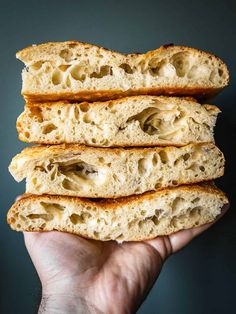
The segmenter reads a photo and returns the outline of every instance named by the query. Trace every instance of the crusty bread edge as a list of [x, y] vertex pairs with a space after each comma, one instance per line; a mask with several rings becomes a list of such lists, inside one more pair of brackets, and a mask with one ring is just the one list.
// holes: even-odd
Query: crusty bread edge
[[182, 104], [182, 102], [188, 102], [203, 106], [211, 109], [218, 113], [219, 112], [221, 112], [220, 108], [215, 105], [211, 104], [202, 104], [198, 102], [196, 98], [189, 96], [185, 96], [179, 97], [163, 95], [134, 95], [132, 96], [128, 96], [122, 97], [118, 99], [113, 99], [104, 101], [100, 101], [90, 102], [87, 101], [76, 103], [66, 99], [64, 100], [61, 99], [57, 101], [53, 102], [48, 101], [36, 103], [28, 101], [25, 104], [25, 108], [37, 107], [41, 108], [51, 106], [61, 106], [80, 105], [87, 104], [94, 107], [99, 106], [105, 106], [103, 107], [117, 105], [121, 106], [125, 104], [126, 102], [130, 100], [141, 101], [147, 99], [168, 102], [172, 102], [177, 105]]
[[35, 103], [39, 102], [48, 101], [69, 100], [74, 102], [79, 101], [79, 102], [86, 101], [105, 101], [117, 99], [124, 97], [142, 95], [150, 95], [157, 96], [161, 95], [168, 96], [193, 96], [199, 99], [203, 99], [207, 97], [213, 97], [222, 90], [225, 86], [217, 88], [200, 86], [186, 87], [177, 86], [175, 87], [159, 87], [149, 88], [131, 89], [126, 91], [118, 90], [82, 91], [74, 93], [70, 92], [48, 93], [31, 93], [26, 91], [21, 93], [27, 103]]
[[[101, 153], [109, 152], [109, 154], [115, 153], [120, 153], [129, 151], [133, 152], [137, 151], [138, 152], [152, 151], [159, 152], [162, 150], [168, 151], [175, 150], [175, 147], [171, 146], [159, 147], [158, 146], [152, 147], [118, 147], [120, 148], [112, 147], [96, 147], [96, 148], [84, 145], [76, 144], [72, 143], [66, 144], [68, 143], [61, 143], [63, 144], [53, 145], [54, 146], [48, 145], [42, 145], [36, 146], [26, 147], [18, 154], [13, 159], [16, 160], [28, 155], [30, 157], [38, 156], [40, 157], [49, 156], [49, 154], [65, 153], [74, 152], [85, 152], [83, 151], [92, 152], [103, 152]], [[206, 142], [208, 143], [199, 143], [189, 144], [183, 147], [192, 146], [196, 147], [201, 146], [206, 146], [210, 148], [216, 147], [219, 151], [223, 154], [220, 150], [215, 144]]]
[[23, 194], [20, 199], [15, 202], [12, 207], [19, 206], [24, 199], [30, 200], [39, 199], [43, 201], [48, 199], [51, 200], [58, 200], [58, 201], [67, 199], [71, 201], [81, 203], [85, 205], [89, 205], [93, 204], [97, 206], [101, 210], [114, 210], [118, 207], [129, 204], [135, 202], [140, 202], [144, 200], [152, 199], [161, 195], [165, 195], [173, 191], [191, 191], [202, 192], [216, 195], [223, 198], [227, 203], [229, 202], [227, 197], [225, 193], [215, 186], [215, 185], [208, 181], [204, 183], [200, 184], [191, 184], [183, 185], [176, 187], [169, 187], [161, 190], [155, 191], [151, 191], [143, 193], [138, 195], [134, 195], [112, 199], [100, 198], [102, 199], [84, 198], [72, 196], [54, 195], [43, 194], [41, 195], [35, 195], [28, 193]]

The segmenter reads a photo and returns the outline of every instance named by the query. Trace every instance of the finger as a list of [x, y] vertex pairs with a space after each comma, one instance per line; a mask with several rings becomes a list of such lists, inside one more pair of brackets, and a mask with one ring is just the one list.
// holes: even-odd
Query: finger
[[192, 228], [190, 229], [182, 230], [173, 234], [169, 236], [169, 238], [173, 253], [179, 250], [185, 246], [194, 238], [202, 233], [209, 228], [214, 224], [226, 213], [229, 208], [229, 204], [228, 204], [223, 207], [220, 215], [218, 215], [216, 219], [210, 223], [197, 227]]

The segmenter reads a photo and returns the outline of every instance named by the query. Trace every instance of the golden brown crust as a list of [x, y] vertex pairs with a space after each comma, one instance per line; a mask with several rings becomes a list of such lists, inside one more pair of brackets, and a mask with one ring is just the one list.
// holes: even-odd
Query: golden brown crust
[[39, 102], [48, 101], [69, 100], [74, 102], [91, 101], [103, 101], [112, 100], [124, 97], [140, 95], [151, 95], [156, 96], [161, 95], [168, 96], [193, 96], [197, 98], [203, 98], [210, 97], [214, 96], [222, 90], [222, 88], [202, 87], [180, 87], [166, 87], [144, 88], [140, 89], [123, 91], [121, 90], [111, 90], [89, 91], [82, 91], [75, 93], [70, 92], [58, 93], [49, 93], [41, 94], [33, 93], [35, 94], [25, 93], [27, 92], [21, 94], [24, 96], [26, 102], [31, 103], [35, 103]]
[[[197, 99], [193, 97], [187, 96], [178, 97], [172, 96], [158, 95], [160, 96], [150, 95], [135, 95], [133, 96], [128, 96], [117, 99], [113, 99], [104, 101], [100, 101], [90, 102], [86, 101], [78, 103], [72, 102], [66, 99], [64, 100], [61, 99], [57, 101], [53, 102], [47, 101], [38, 103], [27, 101], [26, 101], [25, 105], [26, 109], [27, 107], [31, 108], [33, 107], [42, 108], [54, 106], [61, 106], [73, 104], [75, 105], [78, 104], [88, 104], [94, 106], [94, 107], [99, 106], [115, 105], [118, 104], [122, 106], [124, 104], [132, 98], [133, 99], [137, 101], [142, 100], [146, 98], [154, 99], [162, 101], [166, 101], [173, 102], [177, 104], [181, 104], [182, 101], [186, 101], [196, 103], [198, 103]], [[217, 106], [210, 104], [204, 104], [204, 107], [206, 107], [216, 112], [220, 112], [220, 110]]]
[[114, 199], [96, 199], [82, 198], [70, 196], [52, 195], [41, 195], [23, 194], [21, 198], [13, 204], [12, 208], [20, 206], [22, 201], [23, 202], [26, 200], [33, 200], [35, 199], [43, 201], [50, 200], [57, 201], [64, 200], [68, 200], [73, 202], [82, 204], [87, 205], [94, 205], [101, 210], [114, 210], [120, 206], [129, 204], [135, 202], [140, 202], [144, 200], [150, 200], [158, 196], [165, 195], [174, 190], [186, 191], [193, 192], [191, 191], [202, 192], [217, 195], [223, 198], [228, 204], [228, 200], [225, 193], [224, 193], [219, 189], [215, 186], [211, 184], [203, 183], [205, 184], [192, 184], [184, 185], [177, 187], [171, 187], [156, 191], [151, 191], [138, 195], [133, 195], [125, 197], [122, 197]]

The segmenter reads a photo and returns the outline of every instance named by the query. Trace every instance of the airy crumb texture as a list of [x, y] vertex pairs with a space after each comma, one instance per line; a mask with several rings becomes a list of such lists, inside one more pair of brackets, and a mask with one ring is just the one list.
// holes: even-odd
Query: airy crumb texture
[[190, 143], [207, 142], [214, 142], [213, 129], [215, 125], [217, 116], [220, 111], [216, 106], [208, 105], [201, 105], [193, 99], [187, 98], [183, 98], [156, 96], [134, 96], [111, 101], [90, 103], [84, 102], [75, 104], [66, 102], [46, 103], [40, 103], [32, 105], [26, 105], [24, 111], [19, 117], [17, 121], [17, 128], [20, 140], [27, 142], [46, 144], [75, 143], [93, 146], [107, 147], [112, 146], [163, 146], [169, 145], [182, 146]]
[[76, 197], [51, 196], [45, 195], [24, 197], [15, 203], [9, 211], [7, 219], [12, 229], [19, 231], [48, 231], [55, 230], [68, 232], [80, 235], [84, 237], [103, 241], [114, 240], [119, 242], [128, 241], [141, 241], [163, 235], [167, 235], [180, 230], [198, 226], [213, 221], [221, 212], [222, 207], [229, 202], [224, 193], [214, 187], [202, 186], [183, 186], [156, 192], [148, 193], [139, 196], [113, 200], [100, 200], [100, 201], [76, 198]]
[[82, 100], [108, 99], [132, 95], [145, 94], [206, 95], [215, 94], [229, 83], [229, 74], [226, 65], [218, 58], [213, 55], [193, 48], [169, 45], [143, 54], [130, 54], [126, 55], [99, 47], [74, 41], [70, 42], [56, 42], [32, 46], [20, 51], [16, 55], [26, 66], [22, 73], [23, 84], [22, 93], [29, 100], [34, 101], [67, 99]]
[[122, 148], [94, 148], [76, 145], [37, 146], [24, 149], [21, 153], [14, 157], [10, 165], [9, 170], [16, 180], [20, 181], [26, 178], [26, 192], [34, 194], [53, 194], [100, 198], [117, 197], [143, 193], [147, 191], [156, 190], [169, 186], [174, 186], [214, 179], [222, 175], [224, 171], [224, 157], [221, 151], [213, 144], [192, 144], [178, 148], [176, 147], [130, 148], [126, 149]]

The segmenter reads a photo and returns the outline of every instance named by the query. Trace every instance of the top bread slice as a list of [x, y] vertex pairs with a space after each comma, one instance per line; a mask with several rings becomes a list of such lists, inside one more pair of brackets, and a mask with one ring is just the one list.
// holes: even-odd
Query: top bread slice
[[202, 96], [215, 94], [227, 85], [229, 81], [229, 74], [226, 66], [217, 56], [192, 48], [181, 46], [167, 45], [143, 54], [123, 54], [105, 49], [101, 47], [74, 41], [66, 42], [52, 42], [32, 46], [19, 51], [16, 55], [26, 66], [22, 73], [23, 83], [22, 93], [29, 102], [52, 101], [65, 99], [78, 101], [85, 100], [103, 100], [117, 98], [123, 96], [145, 94], [158, 95], [162, 94], [187, 95], [195, 95]]
[[214, 136], [213, 129], [216, 121], [217, 115], [220, 111], [216, 106], [210, 105], [201, 105], [191, 98], [170, 97], [160, 96], [146, 96], [137, 96], [127, 97], [109, 101], [88, 103], [88, 102], [77, 103], [67, 102], [58, 102], [27, 104], [24, 111], [17, 120], [17, 129], [19, 133], [19, 139], [27, 142], [45, 144], [75, 143], [101, 147], [128, 146], [165, 146], [170, 145], [181, 146], [193, 143], [214, 142]]

